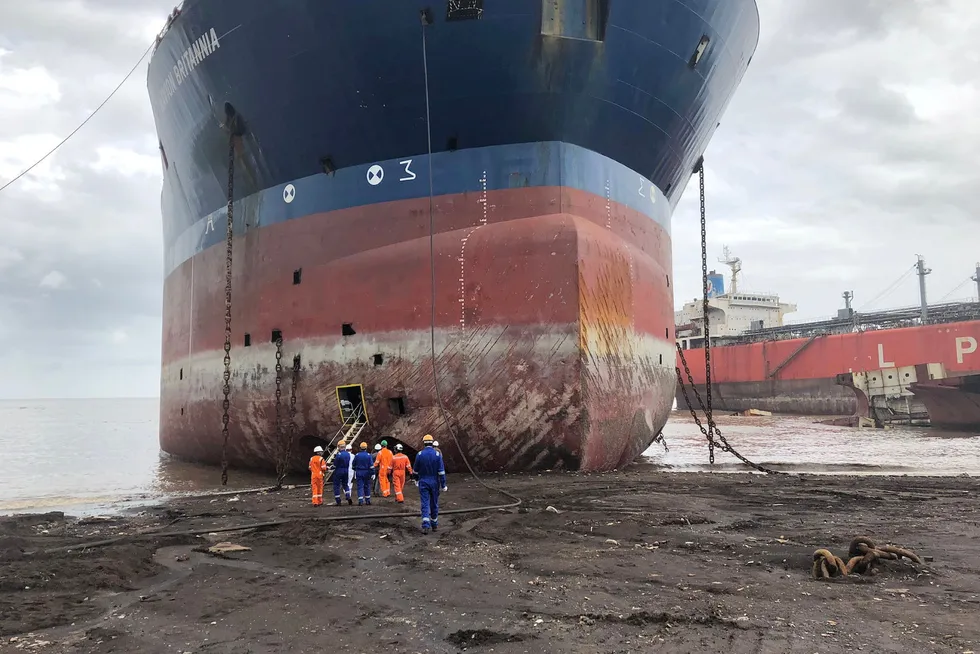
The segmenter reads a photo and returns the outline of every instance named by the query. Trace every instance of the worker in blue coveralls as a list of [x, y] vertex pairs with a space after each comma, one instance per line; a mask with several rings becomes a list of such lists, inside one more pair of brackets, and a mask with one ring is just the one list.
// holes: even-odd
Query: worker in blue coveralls
[[430, 529], [434, 531], [438, 528], [438, 503], [440, 491], [447, 492], [446, 475], [443, 459], [441, 455], [433, 446], [433, 437], [427, 434], [423, 438], [423, 449], [417, 454], [413, 467], [414, 471], [413, 477], [418, 483], [420, 494], [422, 525], [423, 534], [428, 533]]
[[337, 449], [332, 462], [332, 479], [335, 502], [338, 507], [341, 503], [341, 491], [345, 496], [350, 506], [352, 504], [349, 474], [351, 456], [349, 452], [345, 450], [345, 443], [342, 439], [338, 444]]
[[358, 505], [371, 504], [371, 488], [374, 478], [374, 467], [371, 454], [367, 450], [368, 446], [366, 442], [360, 442], [360, 450], [354, 457], [353, 464], [353, 468], [358, 491]]

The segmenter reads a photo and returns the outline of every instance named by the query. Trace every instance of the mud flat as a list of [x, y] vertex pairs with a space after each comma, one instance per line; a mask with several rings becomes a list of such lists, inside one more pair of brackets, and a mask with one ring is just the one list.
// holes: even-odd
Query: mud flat
[[[306, 490], [179, 500], [129, 516], [77, 520], [54, 514], [0, 518], [0, 651], [89, 652], [462, 652], [807, 652], [980, 652], [980, 578], [978, 478], [805, 476], [770, 478], [745, 474], [669, 473], [639, 464], [622, 472], [599, 475], [540, 474], [487, 479], [525, 499], [521, 508], [443, 518], [438, 534], [420, 535], [417, 518], [318, 523], [317, 516], [398, 510], [390, 500], [377, 500], [374, 507], [308, 507]], [[924, 564], [884, 561], [877, 575], [830, 582], [809, 579], [813, 551], [824, 546], [843, 556], [852, 538], [861, 535], [910, 548], [928, 560]], [[168, 531], [209, 529], [294, 518], [285, 525], [201, 536], [158, 536], [79, 551], [78, 543], [163, 528]], [[471, 478], [453, 476], [442, 508], [458, 508], [498, 501]], [[252, 548], [218, 557], [201, 551], [220, 540]]]

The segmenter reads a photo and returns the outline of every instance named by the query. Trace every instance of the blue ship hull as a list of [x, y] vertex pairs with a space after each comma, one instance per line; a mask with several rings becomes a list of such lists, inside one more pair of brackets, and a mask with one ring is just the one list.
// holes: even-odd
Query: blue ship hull
[[[339, 423], [336, 388], [357, 385], [374, 431], [410, 444], [451, 422], [468, 456], [484, 469], [571, 468], [605, 469], [625, 464], [647, 447], [666, 419], [674, 389], [669, 219], [672, 211], [748, 64], [759, 36], [755, 0], [496, 0], [418, 5], [402, 0], [187, 0], [161, 39], [147, 75], [164, 167], [162, 206], [166, 257], [161, 434], [163, 449], [188, 458], [214, 462], [220, 458], [220, 385], [229, 140], [234, 144], [235, 244], [230, 458], [235, 465], [268, 466], [278, 457], [271, 330], [281, 330], [287, 361], [301, 355], [296, 422], [300, 448], [329, 440]], [[356, 327], [356, 336], [339, 330], [340, 321]], [[443, 448], [450, 464], [460, 463], [452, 448]]]

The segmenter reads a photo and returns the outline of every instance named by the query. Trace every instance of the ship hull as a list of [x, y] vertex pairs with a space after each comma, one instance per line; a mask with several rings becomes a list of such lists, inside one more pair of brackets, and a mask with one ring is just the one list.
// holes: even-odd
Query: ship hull
[[[433, 375], [430, 246], [426, 228], [428, 200], [411, 200], [313, 215], [257, 230], [235, 241], [233, 316], [234, 340], [229, 461], [238, 466], [274, 461], [278, 453], [275, 435], [275, 329], [284, 336], [281, 413], [285, 433], [291, 387], [293, 356], [301, 356], [297, 399], [299, 444], [304, 455], [341, 425], [336, 388], [350, 384], [363, 384], [369, 424], [368, 442], [390, 437], [416, 448], [423, 433], [432, 432], [447, 442], [442, 451], [452, 465], [463, 465], [446, 427], [447, 417], [472, 463], [484, 470], [537, 468], [606, 469], [626, 464], [646, 447], [666, 421], [674, 380], [670, 366], [670, 293], [666, 281], [670, 258], [668, 234], [647, 216], [626, 208], [573, 189], [541, 187], [438, 197], [433, 207], [439, 223], [432, 245], [436, 279], [435, 364], [445, 415], [437, 400]], [[205, 439], [201, 424], [220, 424], [224, 329], [224, 249], [216, 246], [185, 262], [166, 280], [165, 313], [168, 319], [160, 443], [166, 452], [209, 463], [220, 461], [220, 431]], [[377, 230], [337, 228], [345, 221], [379, 225]], [[406, 414], [400, 416], [388, 407], [400, 398]], [[323, 258], [320, 252], [339, 247], [346, 253]], [[344, 323], [356, 333], [344, 337]], [[252, 345], [240, 347], [246, 332]]]
[[[401, 0], [319, 2], [298, 0], [288, 13], [258, 0], [187, 0], [151, 62], [149, 83], [165, 169], [162, 199], [166, 268], [160, 441], [163, 451], [196, 461], [271, 469], [289, 450], [289, 466], [303, 470], [312, 445], [329, 443], [341, 425], [340, 392], [356, 387], [369, 420], [363, 440], [390, 439], [417, 449], [425, 432], [435, 434], [451, 469], [470, 463], [479, 470], [610, 469], [625, 465], [648, 446], [667, 419], [674, 390], [670, 214], [747, 64], [758, 36], [758, 16], [751, 0], [651, 4], [499, 0], [470, 22], [435, 11], [423, 29], [418, 8]], [[228, 172], [234, 211], [229, 432], [226, 448], [221, 433]], [[610, 8], [598, 28], [574, 19], [577, 5]], [[714, 42], [696, 68], [686, 59], [706, 33]], [[277, 375], [274, 336], [282, 336], [282, 371]], [[299, 357], [294, 399], [292, 368]]]
[[[711, 348], [712, 392], [712, 407], [724, 411], [742, 411], [753, 408], [775, 412], [811, 415], [854, 415], [859, 409], [854, 391], [836, 383], [838, 374], [935, 363], [943, 364], [946, 374], [953, 377], [971, 374], [980, 370], [980, 321], [963, 322], [820, 336], [813, 339], [791, 339]], [[683, 352], [696, 386], [703, 398], [705, 392], [704, 349], [693, 349]], [[679, 408], [689, 408], [679, 384], [675, 397]], [[677, 364], [683, 370], [683, 362], [678, 355]], [[697, 403], [691, 393], [691, 402]]]
[[931, 425], [938, 428], [953, 431], [980, 433], [980, 375], [968, 375], [952, 379], [932, 380], [911, 384], [910, 389], [925, 406], [928, 411]]

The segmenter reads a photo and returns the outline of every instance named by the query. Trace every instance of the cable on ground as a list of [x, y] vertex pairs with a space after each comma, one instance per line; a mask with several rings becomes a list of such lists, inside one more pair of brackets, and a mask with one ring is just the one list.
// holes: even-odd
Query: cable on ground
[[[184, 536], [195, 536], [213, 533], [219, 533], [276, 527], [296, 522], [337, 522], [378, 519], [401, 518], [419, 518], [418, 511], [411, 512], [358, 514], [333, 516], [303, 516], [224, 527], [203, 528], [177, 531], [151, 531], [114, 537], [109, 539], [79, 543], [42, 550], [41, 553], [46, 554], [97, 548], [108, 546], [125, 541]], [[440, 510], [439, 515], [456, 515], [514, 508], [515, 503], [453, 509]], [[510, 495], [504, 491], [490, 488], [504, 494]]]

